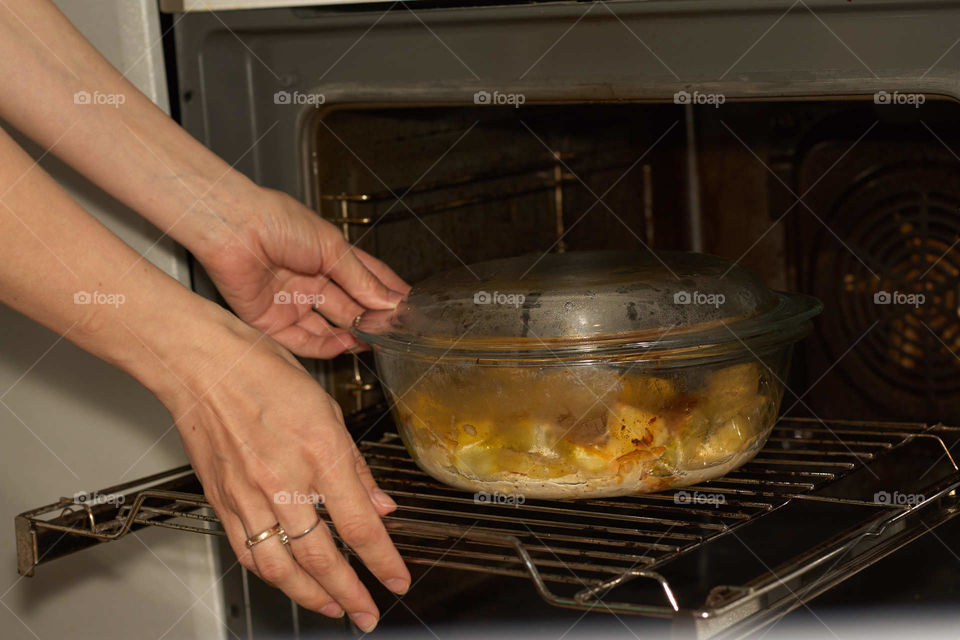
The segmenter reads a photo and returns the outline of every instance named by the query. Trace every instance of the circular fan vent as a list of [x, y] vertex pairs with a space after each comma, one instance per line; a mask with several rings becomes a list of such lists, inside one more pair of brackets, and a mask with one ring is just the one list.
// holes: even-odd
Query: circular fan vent
[[836, 235], [825, 229], [816, 236], [812, 291], [824, 300], [826, 307], [821, 334], [835, 363], [866, 396], [880, 406], [894, 407], [896, 414], [927, 420], [955, 414], [960, 407], [960, 206], [960, 185], [956, 169], [937, 166], [890, 170], [876, 173], [854, 187], [838, 203], [826, 222]]

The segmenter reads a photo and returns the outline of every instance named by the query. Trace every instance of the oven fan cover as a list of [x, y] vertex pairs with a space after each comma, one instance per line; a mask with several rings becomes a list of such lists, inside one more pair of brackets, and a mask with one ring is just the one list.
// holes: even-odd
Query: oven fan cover
[[[823, 226], [813, 239], [811, 291], [826, 302], [821, 331], [830, 358], [871, 401], [912, 416], [933, 419], [960, 415], [960, 227], [960, 187], [955, 166], [914, 166], [877, 171], [853, 186], [837, 203], [826, 222], [834, 233]], [[840, 274], [836, 279], [822, 274]]]

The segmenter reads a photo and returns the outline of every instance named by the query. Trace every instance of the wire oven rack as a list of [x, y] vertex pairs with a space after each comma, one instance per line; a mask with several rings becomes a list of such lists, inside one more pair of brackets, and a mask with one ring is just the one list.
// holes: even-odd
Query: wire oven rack
[[[548, 194], [552, 199], [556, 220], [558, 241], [562, 241], [564, 207], [563, 188], [597, 173], [627, 170], [635, 165], [635, 150], [631, 147], [605, 149], [601, 161], [595, 156], [568, 151], [553, 150], [549, 161], [525, 164], [491, 170], [483, 170], [444, 179], [420, 181], [414, 185], [364, 192], [317, 193], [313, 199], [319, 203], [321, 213], [330, 221], [340, 225], [344, 233], [349, 233], [349, 226], [368, 227], [384, 222], [388, 222], [452, 211], [466, 207], [511, 199], [538, 193]], [[397, 202], [408, 197], [414, 204], [412, 208], [397, 207]], [[649, 176], [643, 175], [645, 186], [649, 190]], [[576, 173], [570, 170], [571, 165], [577, 167]]]
[[[395, 433], [359, 443], [381, 487], [396, 500], [400, 508], [384, 520], [407, 563], [529, 578], [545, 602], [561, 607], [672, 618], [699, 637], [737, 637], [763, 626], [957, 515], [960, 472], [950, 451], [960, 439], [960, 428], [935, 425], [786, 418], [779, 420], [766, 446], [750, 463], [716, 481], [669, 492], [624, 498], [571, 501], [524, 500], [511, 496], [466, 493], [438, 484], [416, 467]], [[32, 575], [37, 565], [89, 546], [121, 538], [130, 531], [150, 526], [217, 535], [224, 534], [189, 466], [89, 494], [83, 494], [23, 513], [15, 519], [20, 574]]]

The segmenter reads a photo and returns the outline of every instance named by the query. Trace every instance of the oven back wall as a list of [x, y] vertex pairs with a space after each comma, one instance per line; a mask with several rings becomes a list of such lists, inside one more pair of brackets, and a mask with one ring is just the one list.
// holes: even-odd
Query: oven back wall
[[[81, 490], [93, 490], [183, 464], [186, 460], [166, 410], [139, 384], [30, 320], [0, 304], [0, 433], [0, 517], [3, 546], [0, 555], [0, 636], [6, 640], [67, 637], [72, 638], [223, 638], [221, 600], [208, 538], [161, 530], [147, 530], [130, 539], [94, 548], [40, 567], [32, 579], [17, 576], [13, 524], [14, 515]], [[155, 1], [104, 0], [96, 2], [58, 2], [71, 20], [140, 89], [164, 109], [168, 104]], [[149, 260], [185, 284], [190, 284], [183, 253], [169, 240], [156, 242], [161, 233], [48, 155], [40, 163], [91, 213], [141, 253], [149, 250]], [[43, 150], [27, 146], [36, 158]]]

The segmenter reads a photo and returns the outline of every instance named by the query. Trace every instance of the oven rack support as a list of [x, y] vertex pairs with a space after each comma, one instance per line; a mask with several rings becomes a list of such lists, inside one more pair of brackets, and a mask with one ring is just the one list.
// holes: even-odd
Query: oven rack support
[[[576, 164], [581, 158], [574, 152], [553, 150], [550, 161], [512, 167], [506, 169], [482, 171], [385, 190], [362, 193], [322, 193], [315, 198], [326, 206], [320, 211], [328, 221], [339, 225], [347, 235], [351, 226], [369, 227], [384, 221], [396, 221], [418, 216], [424, 216], [455, 211], [467, 207], [539, 193], [549, 194], [553, 201], [558, 237], [563, 236], [563, 188], [577, 183], [577, 175], [585, 176], [593, 173], [627, 168], [631, 166], [633, 149], [614, 149], [605, 154], [608, 159], [603, 165], [572, 173], [568, 168], [570, 163]], [[417, 203], [411, 208], [396, 205], [404, 198], [397, 198], [399, 192]], [[510, 183], [515, 186], [505, 187], [500, 183]]]
[[[575, 501], [533, 501], [519, 505], [473, 496], [438, 484], [416, 468], [394, 434], [360, 444], [379, 483], [400, 507], [384, 521], [407, 563], [530, 579], [540, 596], [553, 606], [602, 612], [672, 618], [678, 627], [693, 629], [697, 637], [738, 637], [773, 621], [959, 514], [960, 471], [951, 452], [960, 439], [960, 429], [939, 425], [786, 419], [779, 420], [766, 446], [752, 462], [714, 482], [664, 493], [624, 498]], [[90, 494], [79, 494], [24, 513], [15, 518], [19, 573], [30, 576], [38, 565], [94, 545], [112, 541], [149, 526], [213, 535], [225, 535], [189, 465]], [[708, 580], [690, 581], [691, 567], [703, 567], [703, 558], [715, 558]], [[710, 588], [691, 587], [692, 582], [707, 582]]]

